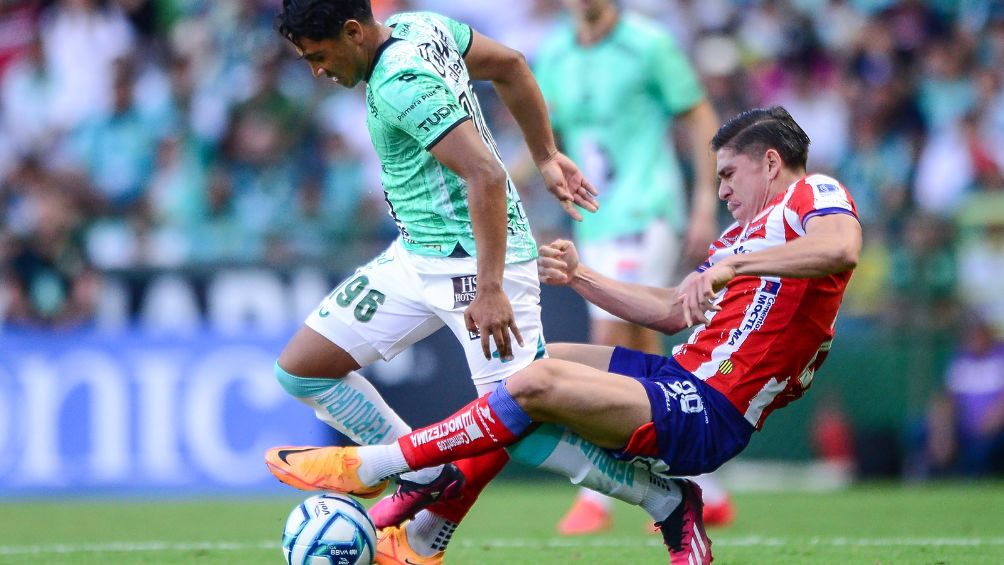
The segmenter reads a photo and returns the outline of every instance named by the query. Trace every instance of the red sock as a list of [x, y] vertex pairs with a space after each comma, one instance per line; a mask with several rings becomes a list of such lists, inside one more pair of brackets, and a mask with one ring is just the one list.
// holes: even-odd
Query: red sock
[[461, 522], [475, 502], [480, 493], [486, 486], [501, 470], [509, 460], [508, 454], [501, 448], [482, 455], [458, 461], [455, 463], [465, 475], [465, 481], [461, 489], [459, 497], [436, 503], [428, 507], [428, 510], [445, 519], [457, 523]]
[[493, 410], [488, 401], [489, 395], [485, 395], [470, 403], [454, 414], [439, 422], [415, 431], [398, 439], [405, 460], [412, 469], [419, 469], [484, 454], [506, 446], [514, 442], [517, 438], [505, 425]]

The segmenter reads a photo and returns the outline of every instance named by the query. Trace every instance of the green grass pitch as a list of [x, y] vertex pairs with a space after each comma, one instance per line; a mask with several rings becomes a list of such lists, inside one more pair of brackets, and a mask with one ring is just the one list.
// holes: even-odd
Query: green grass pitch
[[[920, 486], [874, 485], [827, 493], [737, 493], [738, 519], [731, 527], [710, 530], [717, 564], [1004, 564], [1004, 483], [957, 483]], [[279, 536], [287, 513], [302, 497], [293, 492], [287, 497], [260, 499], [207, 499], [196, 501], [64, 499], [0, 502], [0, 563], [147, 564], [172, 563], [228, 564], [282, 564]], [[646, 518], [640, 510], [618, 503], [614, 529], [602, 535], [565, 539], [554, 535], [554, 524], [575, 495], [568, 483], [505, 481], [491, 485], [455, 536], [445, 562], [461, 565], [579, 563], [628, 565], [669, 562], [658, 536], [645, 531]]]

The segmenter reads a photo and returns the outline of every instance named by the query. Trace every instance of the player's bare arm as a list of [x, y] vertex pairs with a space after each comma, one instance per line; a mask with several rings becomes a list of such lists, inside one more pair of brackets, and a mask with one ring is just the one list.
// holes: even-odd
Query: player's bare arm
[[464, 59], [472, 80], [488, 80], [492, 82], [502, 101], [510, 111], [522, 131], [533, 160], [540, 171], [549, 190], [573, 219], [581, 221], [582, 217], [575, 205], [592, 212], [599, 208], [595, 198], [597, 191], [569, 158], [557, 150], [545, 101], [529, 66], [521, 53], [505, 46], [481, 34], [474, 32], [470, 49]]
[[688, 325], [702, 322], [709, 301], [732, 279], [738, 276], [772, 276], [794, 278], [816, 278], [850, 270], [856, 267], [862, 243], [861, 227], [857, 219], [849, 214], [836, 213], [809, 218], [804, 236], [782, 245], [751, 253], [738, 254], [720, 261], [701, 273], [694, 273], [686, 278], [678, 287], [677, 301], [681, 304], [685, 320]]
[[623, 319], [670, 335], [687, 327], [679, 307], [676, 288], [660, 288], [622, 282], [605, 276], [580, 263], [574, 244], [567, 240], [557, 240], [551, 244], [543, 245], [539, 248], [538, 271], [542, 282], [555, 285], [568, 285], [588, 301]]
[[771, 276], [798, 278], [815, 278], [850, 270], [856, 267], [862, 243], [861, 225], [856, 218], [849, 214], [836, 213], [811, 217], [806, 224], [804, 236], [782, 245], [752, 253], [734, 255], [720, 262], [733, 268], [736, 275]]
[[697, 264], [706, 257], [708, 247], [718, 236], [718, 220], [717, 216], [719, 201], [717, 196], [716, 165], [709, 143], [720, 125], [719, 117], [709, 101], [703, 100], [695, 106], [679, 116], [689, 138], [691, 160], [694, 165], [694, 182], [690, 215], [684, 247], [683, 256]]
[[503, 271], [505, 266], [507, 219], [506, 173], [484, 144], [472, 121], [467, 120], [452, 130], [429, 150], [444, 165], [464, 179], [468, 186], [468, 201], [474, 237], [477, 249], [477, 289], [475, 298], [464, 314], [469, 332], [480, 332], [483, 352], [487, 359], [491, 359], [490, 337], [494, 340], [501, 360], [511, 359], [512, 353], [510, 331], [522, 347], [523, 341], [516, 324], [511, 305], [502, 288]]

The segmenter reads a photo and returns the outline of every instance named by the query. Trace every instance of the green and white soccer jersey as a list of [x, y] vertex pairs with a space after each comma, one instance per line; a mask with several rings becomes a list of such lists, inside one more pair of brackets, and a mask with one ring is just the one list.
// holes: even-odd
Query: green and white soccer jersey
[[577, 237], [582, 241], [604, 240], [643, 232], [651, 221], [662, 218], [676, 231], [681, 231], [686, 221], [685, 197], [682, 174], [668, 135], [673, 116], [696, 106], [704, 97], [704, 92], [694, 71], [669, 34], [654, 23], [633, 14], [624, 14], [609, 35], [596, 44], [585, 46], [578, 44], [571, 23], [563, 25], [538, 52], [535, 73], [551, 111], [552, 122], [562, 141], [564, 148], [600, 190], [600, 210], [575, 226]]
[[[470, 48], [473, 33], [468, 26], [433, 13], [406, 13], [393, 16], [385, 23], [393, 28], [391, 39], [381, 47], [367, 81], [368, 129], [382, 165], [382, 180], [386, 196], [406, 250], [428, 256], [450, 256], [459, 247], [471, 256], [477, 256], [468, 204], [468, 188], [464, 180], [439, 162], [428, 150], [456, 126], [471, 118], [489, 149], [502, 164], [496, 145], [485, 124], [479, 103], [473, 92], [463, 56]], [[506, 263], [528, 262], [536, 257], [536, 248], [517, 192], [507, 173], [508, 227]]]

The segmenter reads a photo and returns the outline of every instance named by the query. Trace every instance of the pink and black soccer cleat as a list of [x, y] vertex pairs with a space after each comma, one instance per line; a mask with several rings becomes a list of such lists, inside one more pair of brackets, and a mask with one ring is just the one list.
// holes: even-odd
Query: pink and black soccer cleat
[[465, 479], [463, 472], [454, 464], [448, 463], [443, 468], [439, 476], [429, 484], [422, 484], [398, 478], [397, 489], [393, 494], [382, 499], [369, 509], [369, 514], [378, 530], [389, 527], [398, 526], [411, 519], [421, 510], [437, 502], [453, 499], [459, 496]]
[[682, 494], [682, 501], [665, 520], [656, 523], [662, 534], [665, 543], [669, 550], [671, 565], [706, 565], [712, 562], [711, 542], [706, 533], [703, 521], [703, 503], [701, 488], [692, 481], [681, 479], [671, 479], [680, 487]]

